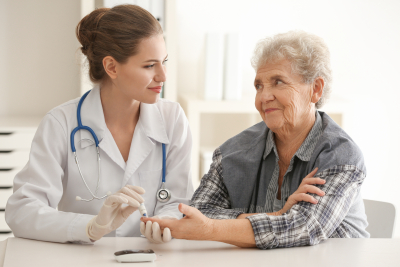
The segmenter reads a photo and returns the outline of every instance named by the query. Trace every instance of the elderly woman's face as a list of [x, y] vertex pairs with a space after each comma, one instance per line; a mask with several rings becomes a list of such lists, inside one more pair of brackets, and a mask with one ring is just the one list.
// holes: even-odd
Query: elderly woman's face
[[292, 73], [290, 61], [285, 59], [274, 62], [268, 63], [258, 69], [254, 84], [257, 91], [255, 102], [256, 107], [267, 126], [274, 132], [282, 130], [289, 130], [302, 124], [305, 120], [309, 118], [310, 112], [314, 112], [314, 105], [311, 101], [313, 93], [312, 85], [304, 83], [301, 75]]

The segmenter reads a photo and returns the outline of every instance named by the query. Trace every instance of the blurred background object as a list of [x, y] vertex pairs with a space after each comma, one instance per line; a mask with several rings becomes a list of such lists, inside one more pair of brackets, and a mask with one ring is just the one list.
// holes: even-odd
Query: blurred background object
[[205, 72], [204, 83], [205, 85], [203, 95], [204, 100], [222, 100], [223, 94], [223, 82], [224, 60], [224, 35], [220, 33], [206, 33], [205, 53], [205, 57], [204, 74]]

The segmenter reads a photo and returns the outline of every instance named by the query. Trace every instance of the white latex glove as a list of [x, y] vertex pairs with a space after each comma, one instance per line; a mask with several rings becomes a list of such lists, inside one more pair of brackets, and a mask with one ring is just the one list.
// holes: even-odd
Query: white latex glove
[[[151, 223], [153, 222], [149, 221], [146, 224], [143, 222], [140, 223], [140, 230], [141, 234], [145, 236], [150, 242], [155, 243], [160, 243], [158, 244], [170, 242], [172, 238], [170, 228], [165, 228], [162, 232], [159, 225], [157, 222]], [[168, 216], [154, 216], [153, 218], [178, 220], [177, 219], [176, 217]]]
[[[107, 197], [97, 216], [96, 216], [87, 224], [86, 231], [87, 235], [90, 239], [94, 241], [98, 240], [105, 235], [116, 229], [120, 227], [131, 214], [138, 209], [139, 205], [145, 201], [140, 194], [144, 194], [145, 190], [139, 186], [127, 185], [114, 194]], [[127, 204], [127, 206], [122, 207], [122, 204]]]

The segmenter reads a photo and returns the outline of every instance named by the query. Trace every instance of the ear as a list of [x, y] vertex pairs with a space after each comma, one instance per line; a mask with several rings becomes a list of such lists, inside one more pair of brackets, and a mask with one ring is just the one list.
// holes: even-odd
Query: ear
[[105, 70], [108, 75], [112, 80], [117, 78], [117, 66], [118, 62], [112, 57], [111, 56], [107, 56], [103, 59], [102, 63]]
[[312, 93], [311, 102], [315, 104], [319, 101], [322, 96], [323, 91], [324, 87], [324, 79], [321, 77], [317, 77], [314, 82], [313, 85], [313, 91]]

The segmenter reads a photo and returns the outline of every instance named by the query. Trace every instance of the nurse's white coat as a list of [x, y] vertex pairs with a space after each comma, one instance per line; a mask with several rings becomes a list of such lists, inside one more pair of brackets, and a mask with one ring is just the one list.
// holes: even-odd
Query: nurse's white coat
[[[140, 104], [140, 117], [134, 132], [128, 159], [126, 164], [105, 122], [104, 115], [100, 99], [100, 90], [96, 86], [83, 102], [81, 114], [83, 124], [92, 128], [100, 141], [101, 169], [101, 180], [97, 196], [103, 196], [109, 191], [114, 193], [127, 184], [142, 186], [147, 192], [143, 195], [149, 217], [155, 215], [167, 215], [181, 218], [182, 214], [178, 210], [178, 203], [187, 203], [193, 193], [190, 171], [191, 135], [187, 119], [178, 103], [162, 100], [155, 104]], [[46, 115], [39, 126], [33, 141], [28, 162], [24, 169], [14, 178], [14, 194], [9, 198], [6, 209], [6, 220], [15, 236], [55, 242], [90, 242], [85, 232], [86, 225], [93, 216], [98, 214], [104, 200], [94, 200], [90, 202], [76, 201], [76, 195], [86, 199], [92, 198], [79, 174], [70, 145], [70, 133], [77, 125], [77, 112], [78, 98], [55, 108]], [[91, 138], [90, 132], [80, 130], [75, 137], [75, 144], [82, 172], [90, 188], [94, 191], [98, 177], [96, 152], [94, 144], [82, 139]], [[140, 213], [137, 211], [132, 214], [121, 227], [106, 236], [140, 236]], [[172, 192], [172, 199], [166, 203], [156, 202], [156, 191], [161, 187], [162, 173], [162, 143], [166, 143], [166, 188]]]

